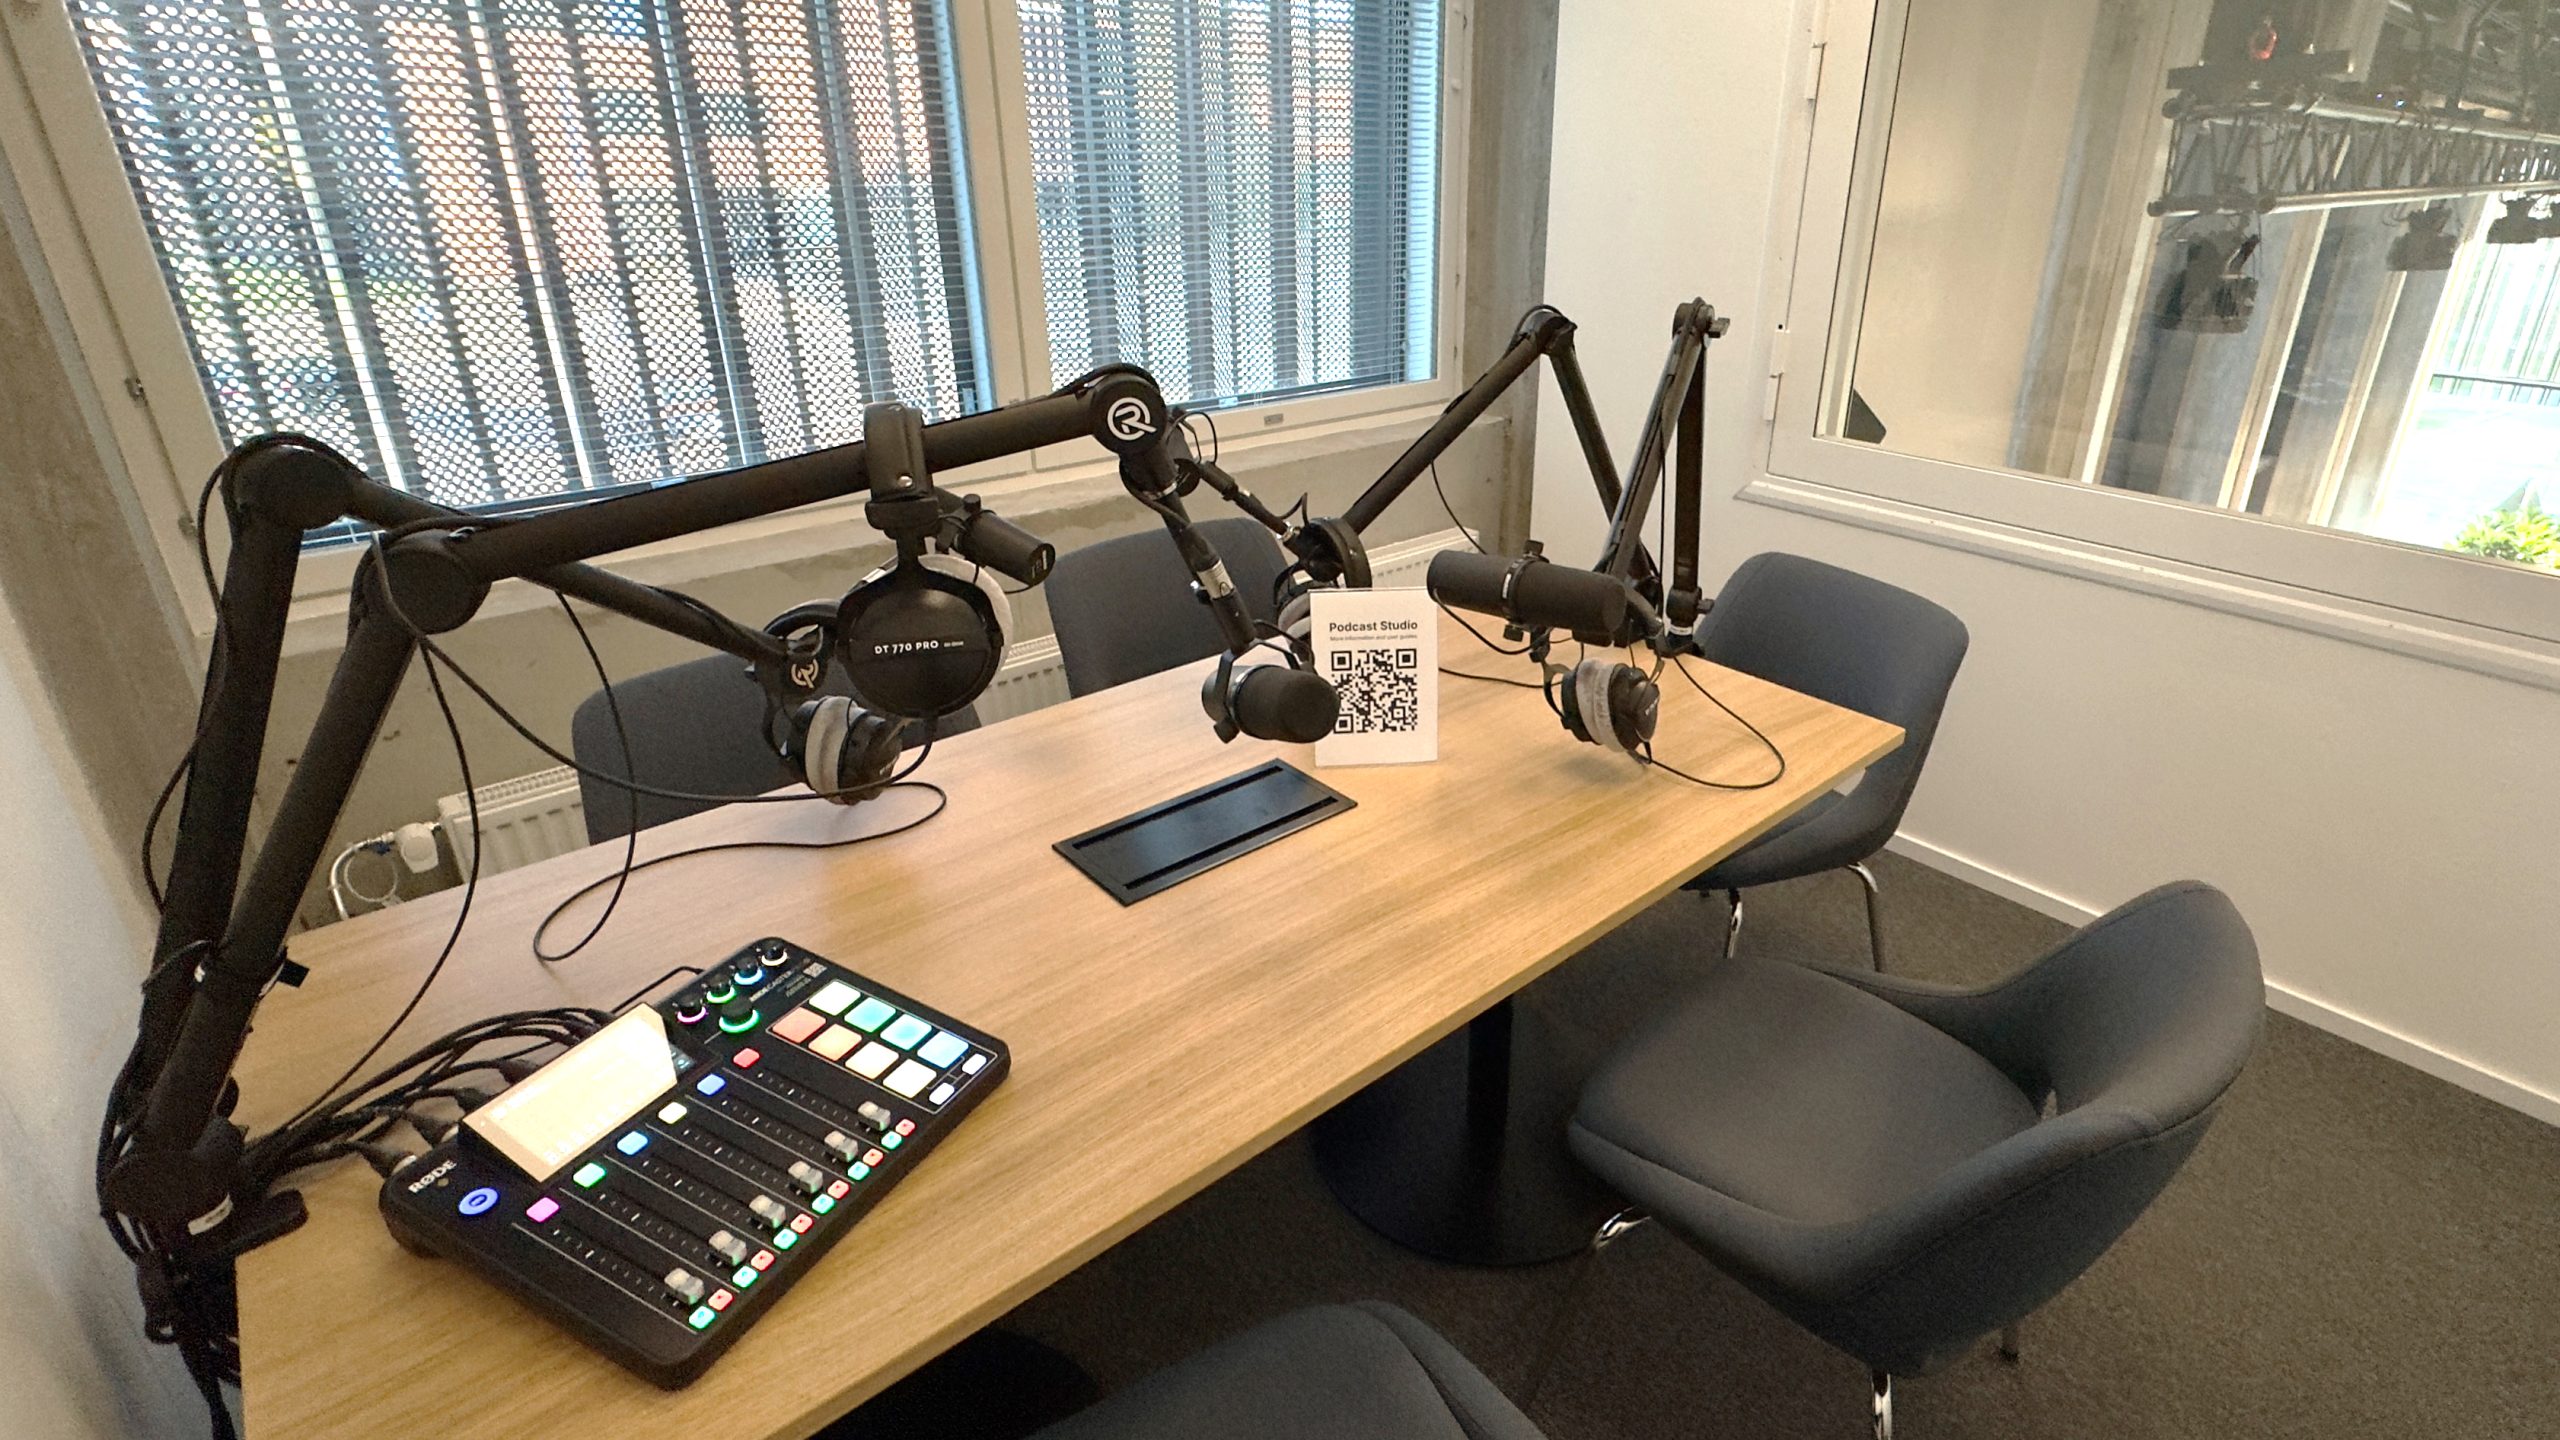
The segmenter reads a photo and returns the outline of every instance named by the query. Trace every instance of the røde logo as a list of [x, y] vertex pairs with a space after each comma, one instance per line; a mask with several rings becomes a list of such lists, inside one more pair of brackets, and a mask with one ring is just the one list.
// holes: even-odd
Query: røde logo
[[1106, 427], [1114, 438], [1123, 441], [1137, 441], [1155, 433], [1157, 428], [1148, 405], [1141, 399], [1132, 396], [1113, 401], [1106, 413]]
[[421, 1193], [457, 1167], [458, 1160], [448, 1158], [407, 1186], [408, 1193], [415, 1194]]

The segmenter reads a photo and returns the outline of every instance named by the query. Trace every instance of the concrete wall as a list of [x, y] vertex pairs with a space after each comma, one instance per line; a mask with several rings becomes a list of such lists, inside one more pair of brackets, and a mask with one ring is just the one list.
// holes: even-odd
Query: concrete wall
[[173, 1352], [145, 1343], [132, 1272], [98, 1220], [88, 1179], [103, 1094], [123, 1056], [148, 940], [147, 921], [109, 860], [93, 799], [74, 771], [57, 721], [39, 687], [18, 617], [0, 603], [0, 773], [10, 777], [12, 818], [0, 828], [0, 870], [11, 892], [0, 912], [0, 988], [13, 998], [9, 1045], [0, 1046], [0, 1259], [0, 1409], [0, 1430], [25, 1440], [111, 1440], [115, 1437], [201, 1433], [204, 1419]]
[[[9, 509], [0, 529], [0, 595], [21, 614], [36, 681], [67, 719], [80, 782], [98, 803], [110, 833], [128, 850], [191, 725], [198, 664], [165, 597], [171, 592], [134, 519], [140, 501], [103, 456], [103, 430], [92, 421], [98, 400], [59, 363], [69, 343], [44, 279], [24, 262], [32, 255], [14, 182], [0, 163], [0, 230], [16, 243], [0, 245], [0, 353], [8, 356], [0, 392], [0, 432], [9, 438], [0, 469]], [[119, 861], [128, 885], [140, 883], [133, 863]]]
[[[1738, 312], [1736, 339], [1715, 366], [1705, 544], [1713, 577], [1753, 552], [1778, 548], [1832, 560], [1940, 600], [1968, 621], [1974, 644], [1903, 834], [1944, 863], [2068, 914], [2102, 910], [2162, 880], [2194, 875], [2229, 889], [2257, 931], [2277, 1004], [2386, 1052], [2560, 1122], [2560, 978], [2549, 886], [2560, 843], [2560, 695], [2270, 624], [1731, 498], [1766, 469], [1763, 382], [1771, 233], [1789, 227], [1777, 198], [1782, 135], [1801, 111], [1794, 7], [1728, 0], [1665, 8], [1623, 0], [1583, 0], [1564, 16], [1547, 293], [1583, 321], [1582, 348], [1604, 409], [1623, 422], [1659, 364], [1662, 323], [1676, 299], [1701, 292]], [[1537, 509], [1543, 539], [1599, 534], [1559, 426], [1539, 433]], [[1685, 183], [1647, 188], [1643, 205], [1625, 204], [1628, 176], [1673, 173]], [[1812, 346], [1800, 343], [1788, 384], [1813, 383]], [[1856, 79], [1834, 74], [1825, 82], [1833, 103], [1854, 103]]]

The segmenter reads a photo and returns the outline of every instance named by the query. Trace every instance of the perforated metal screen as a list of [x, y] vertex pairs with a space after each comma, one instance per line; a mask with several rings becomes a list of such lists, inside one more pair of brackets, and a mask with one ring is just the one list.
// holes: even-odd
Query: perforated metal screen
[[191, 0], [71, 0], [94, 76], [222, 431], [232, 442], [266, 430], [304, 430], [344, 449], [378, 477], [454, 505], [484, 506], [721, 468], [855, 438], [865, 402], [898, 397], [942, 416], [984, 406], [947, 19], [934, 0]]
[[1147, 363], [1173, 397], [1197, 400], [1261, 398], [1426, 378], [1433, 373], [1440, 44], [1437, 0], [1019, 0], [1028, 113], [1053, 366], [1061, 379], [1115, 358]]

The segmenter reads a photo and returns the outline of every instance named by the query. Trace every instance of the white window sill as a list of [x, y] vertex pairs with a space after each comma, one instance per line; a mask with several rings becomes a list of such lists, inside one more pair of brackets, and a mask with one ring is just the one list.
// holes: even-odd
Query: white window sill
[[1770, 476], [1752, 481], [1738, 493], [1743, 500], [2244, 616], [2543, 688], [2560, 689], [2560, 645], [2377, 604], [1896, 500], [1784, 477]]
[[[887, 543], [863, 522], [861, 496], [849, 496], [620, 553], [596, 563], [609, 572], [641, 583], [682, 587], [712, 577], [848, 551], [860, 552], [864, 563], [888, 558]], [[1250, 482], [1256, 469], [1411, 441], [1442, 411], [1435, 403], [1332, 420], [1307, 421], [1265, 433], [1221, 436], [1225, 466]], [[1089, 463], [1009, 473], [972, 483], [966, 471], [937, 480], [957, 492], [978, 494], [1009, 519], [1039, 534], [1041, 516], [1123, 497], [1116, 462], [1097, 450]], [[307, 557], [287, 625], [283, 653], [294, 655], [335, 650], [344, 644], [356, 550], [347, 548]], [[521, 613], [554, 604], [550, 592], [522, 580], [496, 585], [475, 618]], [[1207, 492], [1191, 506], [1199, 517], [1211, 517], [1227, 508]], [[859, 574], [848, 566], [847, 584]], [[1143, 513], [1130, 501], [1132, 518]]]

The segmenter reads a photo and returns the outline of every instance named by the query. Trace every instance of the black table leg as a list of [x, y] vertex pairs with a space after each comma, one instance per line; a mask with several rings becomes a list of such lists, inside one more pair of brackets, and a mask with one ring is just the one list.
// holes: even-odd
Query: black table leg
[[1523, 1265], [1566, 1258], [1586, 1248], [1599, 1224], [1622, 1205], [1573, 1161], [1564, 1136], [1582, 1081], [1599, 1060], [1597, 1043], [1546, 1019], [1534, 990], [1503, 1002], [1317, 1120], [1312, 1128], [1314, 1161], [1334, 1194], [1358, 1219], [1401, 1245], [1440, 1260], [1481, 1265]]
[[867, 1402], [829, 1424], [812, 1440], [914, 1440], [914, 1436], [967, 1435], [979, 1440], [1020, 1440], [1093, 1404], [1101, 1392], [1092, 1377], [1071, 1358], [1045, 1344], [1012, 1331], [992, 1327], [972, 1334]]

